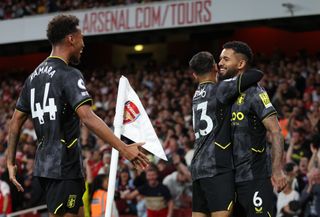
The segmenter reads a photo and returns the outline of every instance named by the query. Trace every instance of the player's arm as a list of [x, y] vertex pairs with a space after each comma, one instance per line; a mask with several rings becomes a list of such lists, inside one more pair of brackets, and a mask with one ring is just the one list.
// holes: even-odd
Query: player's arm
[[7, 156], [7, 165], [9, 173], [9, 178], [12, 183], [17, 187], [18, 191], [22, 191], [23, 192], [24, 190], [20, 183], [16, 180], [16, 177], [17, 167], [15, 163], [16, 151], [20, 136], [20, 132], [23, 125], [27, 119], [28, 115], [27, 113], [22, 112], [18, 110], [15, 110], [13, 114], [12, 118], [10, 122], [9, 129], [8, 147]]
[[261, 80], [263, 76], [263, 72], [259, 70], [255, 69], [250, 69], [245, 72], [241, 74], [236, 77], [222, 81], [219, 85], [217, 92], [217, 96], [220, 102], [225, 103], [223, 104], [231, 103], [244, 91], [250, 87], [256, 84]]
[[262, 122], [270, 135], [271, 139], [272, 146], [271, 151], [272, 149], [272, 181], [278, 192], [282, 190], [285, 187], [286, 183], [286, 179], [283, 173], [282, 168], [283, 147], [284, 141], [279, 123], [276, 114], [272, 114], [274, 115], [267, 116]]
[[263, 72], [257, 69], [248, 69], [243, 73], [239, 75], [237, 80], [238, 80], [237, 86], [238, 88], [238, 93], [240, 94], [247, 89], [252, 86], [256, 84], [261, 80], [263, 76]]
[[148, 165], [149, 161], [148, 159], [139, 149], [142, 143], [127, 145], [117, 138], [107, 125], [94, 113], [89, 105], [84, 104], [77, 108], [76, 112], [83, 123], [93, 132], [104, 141], [109, 144], [114, 148], [118, 150], [123, 156], [132, 162], [135, 167], [139, 166], [140, 168], [144, 169]]

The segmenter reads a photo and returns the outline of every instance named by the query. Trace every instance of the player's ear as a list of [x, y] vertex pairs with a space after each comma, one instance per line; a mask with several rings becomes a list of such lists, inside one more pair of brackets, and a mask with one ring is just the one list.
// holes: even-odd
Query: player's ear
[[218, 66], [215, 62], [215, 64], [213, 64], [213, 69], [216, 74], [218, 71]]
[[243, 70], [246, 66], [246, 60], [242, 59], [238, 62], [238, 70]]
[[73, 35], [71, 34], [70, 34], [66, 36], [66, 39], [67, 43], [68, 43], [72, 45], [74, 44], [75, 40]]

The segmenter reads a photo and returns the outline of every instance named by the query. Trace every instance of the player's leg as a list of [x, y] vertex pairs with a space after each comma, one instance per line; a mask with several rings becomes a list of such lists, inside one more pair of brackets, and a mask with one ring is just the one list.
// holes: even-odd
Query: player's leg
[[68, 213], [64, 214], [63, 217], [84, 217], [84, 213], [83, 206], [79, 208], [79, 210], [78, 214]]
[[[237, 184], [237, 189], [238, 201], [242, 206], [245, 210], [247, 217], [275, 217], [274, 207], [275, 209], [275, 202], [271, 180], [268, 178], [262, 179], [244, 182]], [[239, 217], [236, 212], [234, 216]]]
[[204, 213], [200, 212], [192, 212], [192, 217], [208, 217], [208, 215]]
[[217, 212], [213, 212], [211, 213], [211, 217], [230, 217], [232, 213], [231, 211], [219, 211]]
[[214, 177], [210, 178], [206, 178], [201, 180], [201, 186], [204, 190], [204, 194], [207, 202], [207, 206], [211, 217], [227, 217], [231, 216], [234, 202], [235, 189], [234, 186], [234, 175], [232, 171], [228, 173], [220, 174]]
[[46, 190], [46, 197], [48, 210], [51, 217], [70, 217], [83, 216], [83, 209], [80, 207], [83, 207], [83, 203], [82, 198], [85, 188], [83, 179], [67, 180], [55, 180], [49, 179], [49, 183]]
[[208, 217], [209, 215], [209, 211], [207, 205], [207, 201], [205, 197], [203, 189], [201, 187], [200, 182], [200, 178], [199, 180], [193, 181], [192, 187], [193, 191], [192, 196], [192, 217]]
[[[232, 172], [220, 175], [214, 177], [213, 183], [212, 183], [215, 187], [214, 191], [216, 196], [213, 195], [209, 197], [211, 202], [207, 203], [209, 204], [209, 208], [211, 211], [211, 217], [229, 217], [231, 216], [234, 204], [235, 187], [234, 184], [234, 176], [233, 172]], [[214, 198], [218, 198], [217, 200]]]

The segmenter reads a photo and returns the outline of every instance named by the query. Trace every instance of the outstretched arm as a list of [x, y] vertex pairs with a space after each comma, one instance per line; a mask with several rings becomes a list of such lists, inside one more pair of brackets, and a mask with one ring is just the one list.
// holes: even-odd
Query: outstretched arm
[[23, 125], [26, 120], [27, 120], [28, 114], [17, 110], [15, 110], [12, 118], [10, 122], [9, 131], [8, 147], [7, 158], [7, 165], [9, 173], [9, 178], [11, 182], [15, 185], [18, 190], [23, 192], [24, 190], [20, 183], [16, 180], [16, 175], [17, 167], [15, 163], [16, 151], [20, 136], [20, 132]]
[[149, 161], [147, 157], [140, 150], [140, 146], [143, 144], [137, 143], [138, 144], [127, 145], [114, 135], [114, 134], [106, 124], [92, 111], [90, 105], [85, 104], [80, 106], [76, 111], [82, 122], [93, 132], [99, 137], [106, 142], [116, 149], [126, 158], [132, 162], [135, 167], [139, 167], [143, 169], [148, 165]]
[[262, 121], [265, 127], [270, 134], [271, 135], [272, 145], [272, 183], [278, 192], [282, 190], [286, 186], [287, 182], [286, 183], [286, 178], [282, 170], [282, 163], [281, 165], [283, 154], [283, 144], [284, 142], [280, 127], [277, 119], [276, 115], [272, 115], [267, 117]]

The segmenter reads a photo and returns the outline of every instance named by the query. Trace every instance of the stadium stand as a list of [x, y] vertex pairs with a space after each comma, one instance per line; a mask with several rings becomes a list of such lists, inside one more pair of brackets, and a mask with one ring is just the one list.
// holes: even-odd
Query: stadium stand
[[[285, 139], [285, 155], [283, 159], [283, 169], [291, 184], [285, 190], [275, 197], [280, 198], [277, 203], [278, 217], [289, 210], [308, 216], [320, 216], [320, 200], [315, 199], [320, 189], [320, 172], [318, 168], [320, 157], [320, 47], [314, 41], [318, 40], [320, 33], [310, 25], [300, 26], [295, 22], [290, 23], [281, 30], [264, 26], [264, 21], [251, 28], [248, 21], [241, 24], [227, 25], [220, 25], [215, 29], [210, 27], [191, 27], [194, 29], [156, 31], [157, 34], [143, 33], [122, 33], [130, 36], [105, 36], [89, 38], [82, 59], [88, 65], [80, 66], [86, 79], [88, 90], [94, 99], [93, 110], [112, 128], [115, 109], [118, 82], [121, 75], [125, 75], [139, 96], [148, 114], [169, 159], [168, 163], [149, 156], [158, 168], [160, 181], [174, 179], [178, 174], [177, 161], [189, 167], [193, 149], [194, 134], [192, 127], [191, 102], [196, 85], [188, 68], [187, 59], [197, 51], [204, 49], [213, 50], [218, 54], [224, 41], [236, 39], [245, 41], [255, 49], [254, 65], [266, 73], [260, 83], [267, 91], [273, 104], [277, 110], [282, 132]], [[32, 57], [35, 62], [47, 55], [48, 46], [43, 46], [43, 42], [33, 42], [24, 46], [21, 40], [21, 43], [4, 45], [0, 49], [0, 69], [1, 73], [0, 90], [0, 180], [9, 184], [12, 211], [18, 211], [44, 204], [39, 185], [32, 180], [32, 166], [37, 146], [37, 140], [32, 123], [29, 119], [23, 128], [17, 153], [18, 179], [24, 186], [25, 192], [19, 194], [9, 180], [5, 160], [9, 122], [24, 81], [33, 66], [29, 61]], [[83, 1], [54, 0], [6, 0], [0, 2], [0, 19], [2, 23], [10, 19], [49, 13], [90, 9], [95, 8], [143, 3], [152, 2], [148, 0], [116, 0], [112, 1], [96, 0]], [[120, 216], [127, 217], [145, 216], [146, 208], [142, 197], [127, 201], [120, 195], [126, 191], [132, 191], [146, 182], [145, 172], [134, 169], [131, 163], [121, 158], [119, 162], [115, 200]], [[87, 176], [87, 184], [93, 183], [98, 174], [107, 174], [109, 170], [111, 148], [89, 132], [86, 126], [81, 126], [81, 137], [82, 153]], [[172, 217], [191, 217], [191, 181], [187, 178], [182, 182], [175, 180], [179, 185], [171, 195], [175, 195], [175, 209]], [[139, 41], [151, 44], [165, 41], [163, 35], [168, 38], [164, 49], [156, 46], [146, 52], [163, 53], [164, 57], [132, 54], [132, 51], [126, 53], [127, 60], [114, 51], [123, 49], [119, 44], [124, 46]], [[288, 20], [275, 20], [270, 26], [284, 26]], [[15, 58], [15, 55], [26, 55], [26, 59]], [[311, 26], [312, 31], [304, 31], [305, 26]], [[36, 52], [27, 52], [34, 45]], [[19, 216], [40, 216], [39, 213]], [[294, 199], [287, 197], [288, 194], [295, 194]], [[130, 60], [134, 60], [140, 64], [131, 64]], [[28, 63], [27, 69], [20, 68]], [[119, 64], [113, 64], [119, 58]], [[114, 42], [117, 47], [110, 45]], [[11, 54], [5, 55], [5, 51]], [[91, 216], [87, 212], [86, 217]], [[12, 61], [7, 60], [12, 57]]]

